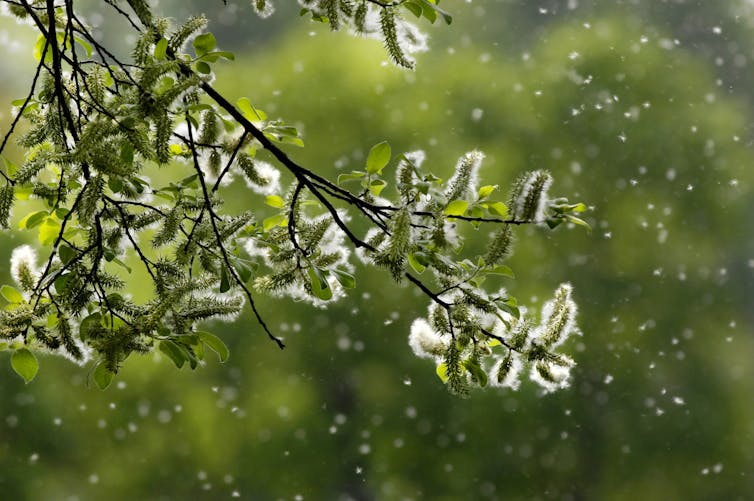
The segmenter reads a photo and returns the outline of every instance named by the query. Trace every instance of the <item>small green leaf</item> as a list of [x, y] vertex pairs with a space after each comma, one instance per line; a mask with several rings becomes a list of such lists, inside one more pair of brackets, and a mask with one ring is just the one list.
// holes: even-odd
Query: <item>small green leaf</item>
[[447, 25], [451, 24], [453, 19], [451, 15], [439, 7], [435, 1], [431, 0], [420, 0], [426, 9], [424, 9], [425, 17], [431, 18], [427, 16], [426, 17], [426, 13], [428, 9], [432, 9], [443, 18]]
[[426, 268], [427, 267], [420, 263], [415, 254], [416, 253], [409, 253], [408, 257], [408, 261], [410, 265], [417, 273], [421, 274]]
[[82, 320], [79, 329], [79, 334], [82, 341], [86, 340], [89, 336], [90, 331], [95, 331], [102, 327], [102, 316], [100, 312], [94, 312]]
[[236, 58], [232, 52], [224, 51], [213, 51], [203, 55], [198, 59], [208, 62], [214, 63], [220, 58], [222, 58], [233, 61]]
[[571, 207], [571, 211], [575, 213], [580, 213], [585, 211], [589, 208], [583, 203], [579, 203], [572, 206]]
[[21, 229], [25, 228], [28, 229], [32, 229], [35, 227], [40, 225], [45, 219], [49, 214], [48, 211], [38, 211], [27, 214], [19, 223], [18, 226]]
[[75, 42], [82, 46], [86, 52], [87, 53], [87, 57], [91, 57], [93, 52], [93, 47], [87, 42], [81, 38], [77, 36], [74, 36], [74, 38]]
[[218, 337], [208, 332], [200, 331], [196, 333], [202, 341], [210, 348], [217, 353], [221, 362], [225, 362], [229, 357], [229, 351], [227, 347], [223, 341]]
[[284, 214], [278, 214], [267, 218], [263, 220], [263, 228], [265, 232], [269, 232], [273, 228], [277, 226], [283, 227], [287, 225], [288, 217]]
[[211, 73], [211, 68], [209, 64], [203, 61], [198, 61], [195, 65], [196, 70], [198, 73], [206, 75]]
[[440, 363], [436, 368], [436, 373], [443, 383], [447, 383], [449, 378], [448, 373], [448, 368], [446, 363]]
[[482, 186], [478, 191], [478, 195], [479, 199], [483, 199], [487, 197], [495, 191], [498, 187], [497, 185], [485, 185], [487, 186]]
[[44, 246], [53, 245], [60, 233], [61, 226], [57, 219], [53, 217], [47, 217], [39, 228], [38, 241]]
[[283, 208], [284, 204], [284, 201], [282, 197], [275, 195], [268, 195], [265, 199], [265, 203], [270, 206], [276, 208]]
[[515, 274], [511, 268], [505, 265], [498, 265], [487, 272], [491, 274], [502, 275], [511, 278], [515, 278]]
[[331, 299], [333, 295], [332, 290], [329, 285], [325, 272], [316, 267], [312, 266], [308, 268], [308, 273], [311, 283], [312, 293], [318, 298], [324, 301]]
[[493, 347], [497, 346], [502, 345], [501, 341], [497, 339], [494, 338], [490, 338], [487, 343], [488, 347]]
[[451, 216], [462, 216], [466, 211], [468, 207], [468, 203], [464, 200], [454, 200], [448, 204], [448, 205], [445, 209], [444, 214]]
[[101, 390], [105, 390], [111, 383], [115, 375], [113, 372], [108, 369], [105, 363], [101, 362], [96, 366], [93, 372], [92, 377], [97, 386]]
[[585, 227], [590, 233], [592, 229], [590, 225], [585, 221], [577, 217], [570, 215], [566, 214], [565, 217], [569, 222]]
[[353, 171], [350, 173], [346, 173], [338, 175], [337, 181], [338, 185], [342, 184], [349, 181], [358, 180], [364, 177], [366, 173], [362, 171]]
[[26, 348], [20, 348], [14, 352], [11, 358], [11, 365], [14, 371], [26, 381], [27, 385], [36, 375], [39, 368], [39, 364], [34, 354]]
[[264, 121], [267, 119], [267, 115], [262, 111], [255, 108], [251, 103], [247, 97], [243, 97], [237, 100], [236, 104], [239, 109], [244, 115], [248, 119], [252, 121]]
[[464, 366], [467, 370], [473, 377], [478, 383], [481, 387], [485, 387], [488, 382], [488, 377], [486, 373], [479, 364], [479, 363], [469, 359], [465, 359], [463, 363]]
[[510, 301], [505, 301], [507, 302], [500, 303], [499, 306], [501, 310], [506, 312], [510, 314], [515, 318], [520, 318], [520, 309], [516, 306], [515, 302], [511, 303]]
[[422, 13], [422, 9], [423, 10], [421, 6], [411, 1], [403, 3], [403, 6], [413, 13], [416, 17], [421, 17]]
[[[52, 63], [53, 57], [52, 51], [51, 47], [47, 44], [47, 40], [45, 36], [39, 33], [37, 40], [35, 44], [33, 53], [35, 60], [39, 62], [41, 60], [43, 52], [45, 53], [45, 59], [44, 63]], [[46, 53], [45, 51], [45, 45], [47, 45]]]
[[351, 274], [345, 271], [338, 269], [333, 269], [329, 270], [334, 274], [335, 277], [342, 286], [347, 289], [351, 289], [355, 288], [356, 284], [355, 277]]
[[221, 272], [221, 279], [220, 283], [219, 290], [222, 293], [226, 292], [231, 289], [230, 288], [230, 283], [227, 270], [225, 266], [223, 266]]
[[497, 215], [503, 218], [507, 218], [508, 214], [508, 208], [504, 203], [500, 202], [492, 202], [488, 204], [488, 209], [491, 214]]
[[158, 60], [164, 60], [166, 56], [166, 52], [168, 47], [168, 40], [162, 37], [156, 44], [154, 50], [154, 57]]
[[384, 189], [387, 185], [386, 181], [382, 179], [375, 179], [370, 182], [369, 190], [371, 194], [376, 197], [380, 195], [380, 194]]
[[373, 174], [377, 173], [381, 174], [382, 169], [389, 163], [391, 156], [391, 147], [385, 140], [372, 147], [368, 155], [366, 163], [366, 169], [368, 173]]
[[211, 51], [216, 47], [217, 43], [216, 39], [212, 33], [205, 33], [195, 38], [192, 44], [195, 50], [198, 57], [200, 57], [207, 53]]
[[14, 304], [23, 303], [24, 299], [21, 293], [14, 288], [7, 285], [3, 285], [0, 289], [0, 294], [10, 303]]
[[239, 259], [233, 260], [233, 265], [236, 270], [238, 274], [240, 279], [245, 283], [249, 281], [253, 274], [253, 271], [250, 265], [245, 261]]
[[181, 369], [187, 359], [186, 355], [184, 353], [179, 347], [176, 343], [170, 340], [162, 340], [159, 345], [159, 349], [173, 361], [177, 368]]
[[62, 263], [65, 265], [72, 261], [77, 255], [76, 251], [67, 245], [63, 244], [58, 247], [58, 254]]
[[[5, 171], [10, 177], [15, 176], [19, 168], [18, 165], [4, 157], [1, 157], [3, 161], [5, 167]], [[21, 99], [19, 100], [13, 101], [13, 106], [22, 106], [26, 99]]]

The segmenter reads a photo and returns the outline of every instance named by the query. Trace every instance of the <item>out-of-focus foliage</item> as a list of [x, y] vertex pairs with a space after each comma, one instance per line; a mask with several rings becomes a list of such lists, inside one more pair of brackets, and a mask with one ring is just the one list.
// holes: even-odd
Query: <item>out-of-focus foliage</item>
[[[295, 33], [272, 53], [239, 61], [224, 90], [242, 96], [253, 90], [269, 96], [258, 103], [272, 115], [301, 122], [308, 148], [295, 155], [323, 174], [349, 172], [368, 154], [351, 148], [390, 137], [396, 150], [427, 149], [427, 163], [441, 169], [472, 144], [488, 154], [482, 174], [503, 185], [524, 169], [548, 168], [567, 190], [595, 205], [594, 235], [562, 231], [544, 246], [545, 236], [521, 239], [512, 266], [528, 272], [509, 288], [520, 297], [542, 297], [567, 276], [574, 283], [584, 338], [575, 355], [579, 362], [571, 390], [541, 399], [531, 391], [479, 394], [466, 406], [444, 393], [441, 382], [407, 351], [397, 350], [413, 317], [426, 311], [410, 289], [389, 287], [350, 305], [312, 314], [307, 307], [279, 306], [271, 323], [285, 331], [290, 350], [278, 354], [250, 324], [227, 327], [226, 337], [235, 341], [229, 367], [166, 378], [169, 366], [145, 358], [123, 367], [124, 388], [102, 395], [69, 388], [85, 382], [76, 368], [50, 360], [34, 386], [26, 387], [5, 368], [0, 478], [9, 499], [101, 498], [214, 499], [238, 493], [242, 499], [348, 499], [745, 499], [754, 488], [750, 474], [754, 437], [751, 294], [754, 239], [750, 223], [754, 157], [748, 144], [749, 109], [714, 83], [713, 69], [686, 47], [665, 44], [663, 36], [641, 37], [659, 27], [614, 17], [576, 18], [567, 23], [553, 19], [522, 57], [508, 58], [502, 48], [452, 43], [419, 59], [420, 71], [410, 75], [374, 64], [385, 55], [375, 43], [372, 59], [334, 35]], [[227, 202], [242, 205], [243, 191]], [[568, 264], [553, 269], [555, 258]], [[322, 53], [339, 55], [322, 61]]]

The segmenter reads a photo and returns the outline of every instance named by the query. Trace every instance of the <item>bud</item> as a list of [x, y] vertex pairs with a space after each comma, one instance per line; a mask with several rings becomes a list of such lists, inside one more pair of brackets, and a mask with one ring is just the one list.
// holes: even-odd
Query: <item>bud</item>
[[460, 158], [456, 166], [454, 174], [448, 182], [448, 188], [445, 195], [448, 202], [459, 199], [470, 200], [475, 196], [478, 182], [478, 171], [484, 158], [484, 154], [476, 149], [467, 153]]
[[434, 358], [441, 357], [446, 351], [448, 347], [448, 340], [444, 339], [440, 334], [436, 332], [424, 318], [417, 318], [411, 325], [409, 337], [409, 344], [416, 356], [423, 358]]
[[531, 172], [520, 178], [514, 187], [510, 202], [512, 218], [519, 221], [534, 221], [541, 222], [544, 218], [548, 199], [547, 192], [552, 182], [552, 178], [547, 171], [540, 170]]
[[36, 252], [30, 245], [21, 245], [13, 250], [10, 263], [10, 271], [12, 279], [25, 291], [30, 291], [35, 288], [39, 275], [36, 265], [37, 257]]
[[490, 372], [492, 376], [489, 383], [494, 386], [510, 388], [515, 391], [520, 387], [520, 374], [523, 368], [523, 363], [520, 358], [511, 351], [504, 357], [496, 357], [496, 361], [492, 367]]
[[555, 293], [553, 300], [549, 301], [543, 306], [542, 313], [542, 324], [539, 329], [539, 337], [543, 345], [548, 348], [554, 348], [562, 344], [575, 329], [575, 318], [577, 310], [576, 304], [571, 298], [572, 288], [570, 284], [564, 283], [559, 286]]

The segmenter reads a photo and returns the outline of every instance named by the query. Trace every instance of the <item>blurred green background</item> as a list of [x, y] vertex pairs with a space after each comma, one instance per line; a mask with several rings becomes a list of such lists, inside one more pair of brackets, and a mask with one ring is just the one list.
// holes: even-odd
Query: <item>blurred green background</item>
[[[235, 323], [210, 326], [232, 347], [231, 359], [223, 366], [213, 360], [193, 373], [157, 356], [131, 358], [106, 393], [87, 385], [88, 368], [47, 356], [35, 381], [27, 386], [10, 370], [7, 354], [0, 359], [0, 498], [11, 500], [250, 499], [254, 500], [677, 499], [752, 499], [754, 488], [754, 213], [752, 129], [754, 94], [754, 8], [744, 1], [704, 2], [526, 0], [442, 2], [455, 16], [452, 27], [429, 26], [431, 51], [419, 56], [416, 73], [392, 68], [378, 42], [354, 38], [296, 18], [296, 4], [278, 1], [278, 13], [266, 21], [256, 19], [246, 3], [193, 2], [161, 1], [161, 10], [176, 18], [210, 9], [213, 31], [223, 47], [235, 51], [239, 60], [219, 68], [216, 85], [232, 98], [246, 96], [267, 113], [301, 126], [307, 146], [289, 153], [303, 165], [328, 176], [358, 167], [370, 145], [387, 138], [396, 152], [424, 148], [432, 171], [447, 177], [460, 154], [477, 147], [488, 155], [481, 173], [486, 183], [505, 186], [521, 171], [547, 167], [555, 177], [553, 192], [590, 203], [593, 232], [521, 228], [512, 264], [518, 279], [508, 287], [525, 303], [541, 304], [563, 280], [574, 284], [583, 335], [566, 346], [578, 363], [571, 388], [544, 397], [528, 382], [517, 392], [487, 389], [464, 401], [448, 395], [429, 362], [415, 358], [406, 343], [409, 325], [428, 305], [412, 288], [389, 284], [386, 274], [359, 270], [357, 293], [324, 311], [269, 297], [260, 301], [269, 322], [289, 346], [280, 352], [247, 315]], [[32, 64], [29, 31], [7, 18], [0, 18], [5, 64], [0, 74], [1, 131], [7, 130], [10, 100], [23, 96]], [[5, 231], [0, 237], [0, 264], [27, 235]], [[125, 35], [93, 11], [89, 19], [118, 45]], [[238, 208], [247, 197], [242, 187], [227, 197]], [[487, 229], [471, 237], [483, 241]]]

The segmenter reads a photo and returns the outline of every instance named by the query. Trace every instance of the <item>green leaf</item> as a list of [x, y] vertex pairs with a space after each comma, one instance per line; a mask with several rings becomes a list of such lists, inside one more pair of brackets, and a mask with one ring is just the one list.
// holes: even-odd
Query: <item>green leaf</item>
[[343, 287], [347, 289], [351, 289], [355, 288], [356, 284], [355, 277], [351, 274], [345, 271], [337, 269], [330, 270], [338, 281]]
[[205, 33], [195, 38], [192, 44], [195, 50], [198, 57], [200, 57], [207, 53], [211, 51], [216, 47], [217, 43], [216, 39], [212, 33]]
[[208, 332], [200, 331], [196, 333], [202, 341], [210, 348], [217, 353], [221, 362], [225, 362], [229, 357], [229, 351], [227, 347], [223, 341], [218, 337]]
[[509, 267], [505, 265], [498, 265], [487, 272], [491, 274], [502, 275], [511, 278], [515, 278], [513, 270]]
[[592, 229], [590, 225], [585, 221], [577, 217], [570, 215], [566, 214], [565, 217], [569, 222], [585, 227], [590, 233]]
[[222, 293], [226, 292], [231, 289], [230, 288], [230, 283], [228, 275], [227, 268], [223, 265], [221, 272], [221, 279], [220, 283], [219, 290]]
[[205, 74], [206, 75], [211, 73], [211, 68], [209, 64], [203, 61], [200, 61], [195, 64], [196, 71], [201, 74]]
[[421, 274], [426, 268], [427, 267], [420, 263], [415, 254], [416, 253], [409, 253], [408, 257], [408, 261], [410, 265], [417, 273]]
[[82, 46], [86, 52], [87, 53], [87, 57], [91, 57], [93, 52], [93, 47], [87, 42], [81, 38], [77, 36], [74, 36], [74, 38], [75, 42]]
[[486, 373], [478, 363], [470, 359], [466, 359], [463, 363], [464, 366], [467, 370], [479, 384], [482, 388], [486, 386], [488, 382], [488, 377]]
[[[43, 34], [39, 34], [36, 42], [34, 48], [33, 53], [35, 60], [39, 62], [41, 60], [43, 52], [45, 49], [46, 42], [46, 38]], [[52, 63], [53, 58], [52, 49], [48, 44], [45, 56], [45, 63]]]
[[589, 208], [583, 203], [579, 203], [571, 206], [571, 212], [578, 213], [580, 213], [585, 211]]
[[245, 283], [249, 281], [253, 274], [252, 268], [248, 262], [240, 259], [233, 259], [233, 265], [237, 272], [240, 279]]
[[57, 293], [60, 294], [64, 293], [66, 291], [68, 283], [71, 277], [71, 274], [67, 273], [57, 277], [54, 281], [54, 285]]
[[11, 365], [14, 371], [26, 381], [27, 385], [36, 375], [39, 368], [39, 364], [34, 354], [26, 348], [20, 348], [14, 352], [11, 358]]
[[108, 369], [105, 363], [101, 362], [96, 366], [93, 372], [92, 377], [97, 386], [101, 390], [105, 390], [111, 383], [115, 375], [113, 372]]
[[478, 195], [479, 199], [483, 199], [487, 197], [499, 187], [496, 185], [485, 185], [487, 186], [482, 186], [478, 191]]
[[233, 61], [236, 58], [232, 52], [223, 51], [214, 51], [202, 55], [199, 59], [207, 62], [212, 63], [216, 62], [219, 58], [222, 58]]
[[48, 211], [38, 211], [27, 214], [19, 223], [18, 226], [21, 229], [25, 228], [28, 229], [32, 229], [35, 227], [40, 225], [45, 219], [49, 214]]
[[33, 188], [31, 186], [25, 187], [16, 187], [14, 191], [14, 195], [17, 200], [28, 200], [33, 192]]
[[52, 217], [47, 217], [39, 228], [38, 241], [44, 246], [53, 245], [60, 233], [61, 226], [58, 220]]
[[63, 244], [58, 247], [58, 254], [62, 263], [65, 265], [72, 261], [77, 255], [76, 251], [67, 245]]
[[276, 208], [283, 208], [284, 204], [284, 201], [282, 197], [275, 195], [268, 195], [265, 199], [265, 203], [270, 206]]
[[468, 203], [464, 200], [454, 200], [448, 204], [448, 205], [445, 209], [444, 214], [451, 216], [462, 216], [466, 211], [468, 207]]
[[410, 1], [404, 3], [403, 6], [413, 13], [416, 17], [421, 17], [423, 9], [422, 8], [419, 4], [418, 4], [414, 2]]
[[420, 0], [425, 7], [425, 13], [427, 8], [433, 9], [436, 13], [440, 15], [446, 23], [447, 25], [451, 24], [453, 19], [451, 15], [439, 7], [435, 1], [431, 0]]
[[520, 318], [520, 309], [516, 306], [515, 302], [507, 301], [498, 305], [502, 311], [504, 311], [510, 314], [515, 318]]
[[389, 163], [391, 156], [391, 147], [385, 140], [375, 145], [371, 148], [366, 161], [366, 169], [369, 174], [381, 174], [382, 169]]
[[269, 232], [273, 228], [277, 226], [283, 227], [287, 225], [288, 217], [284, 214], [278, 214], [267, 218], [263, 220], [263, 228], [265, 232]]
[[353, 171], [350, 173], [346, 173], [338, 175], [337, 181], [338, 185], [342, 184], [349, 181], [358, 180], [366, 176], [366, 173], [362, 171]]
[[3, 285], [0, 289], [0, 294], [10, 303], [14, 304], [23, 303], [24, 299], [21, 293], [14, 288], [7, 285]]
[[[5, 168], [5, 173], [12, 177], [16, 174], [19, 168], [18, 165], [4, 157], [2, 157]], [[12, 102], [14, 106], [21, 106], [25, 100], [25, 99], [17, 100]], [[15, 105], [19, 101], [21, 102]]]
[[422, 9], [422, 15], [433, 25], [437, 18], [437, 12], [431, 8], [427, 7], [426, 7]]
[[94, 312], [82, 320], [79, 329], [79, 334], [82, 341], [86, 340], [89, 336], [89, 332], [93, 330], [97, 330], [102, 324], [102, 316], [100, 312]]
[[313, 266], [308, 268], [308, 274], [311, 282], [312, 292], [319, 299], [326, 301], [332, 298], [333, 294], [328, 282], [325, 272], [318, 268]]
[[446, 363], [440, 363], [436, 368], [436, 373], [443, 383], [447, 383], [449, 378], [448, 373], [448, 368]]
[[180, 369], [185, 363], [187, 359], [186, 355], [179, 347], [176, 343], [170, 340], [162, 340], [159, 345], [159, 349], [172, 360], [176, 367]]
[[158, 60], [164, 60], [166, 56], [166, 52], [168, 47], [168, 40], [162, 37], [156, 44], [154, 50], [154, 57]]
[[246, 118], [253, 122], [258, 121], [263, 121], [267, 120], [267, 115], [262, 111], [255, 108], [251, 103], [248, 98], [244, 97], [237, 100], [236, 105]]
[[497, 215], [503, 218], [508, 218], [508, 209], [506, 205], [501, 202], [492, 202], [488, 204], [488, 209], [491, 214]]
[[380, 179], [375, 179], [370, 182], [369, 190], [371, 194], [376, 197], [380, 195], [380, 194], [384, 189], [387, 185], [387, 181]]

